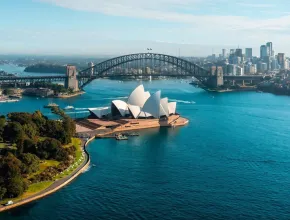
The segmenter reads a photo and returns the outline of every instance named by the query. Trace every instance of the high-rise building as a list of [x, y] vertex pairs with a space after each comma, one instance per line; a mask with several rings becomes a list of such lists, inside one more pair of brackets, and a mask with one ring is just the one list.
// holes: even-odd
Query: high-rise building
[[222, 54], [223, 58], [226, 58], [226, 49], [222, 49]]
[[240, 66], [237, 66], [237, 71], [236, 75], [241, 76], [245, 75], [244, 74], [244, 68]]
[[267, 47], [266, 45], [261, 45], [260, 50], [260, 58], [263, 59], [268, 56], [268, 52]]
[[289, 65], [290, 65], [288, 58], [287, 60], [286, 58], [284, 67], [287, 71], [289, 69]]
[[285, 54], [283, 53], [278, 53], [277, 60], [278, 58], [278, 64], [279, 64], [281, 69], [285, 69]]
[[89, 62], [88, 65], [89, 69], [90, 68], [88, 72], [88, 74], [93, 75], [94, 74], [94, 70], [93, 66], [94, 68], [94, 63], [93, 62]]
[[242, 51], [242, 49], [238, 48], [237, 50], [236, 48], [235, 54], [236, 56], [241, 57], [243, 56]]
[[267, 63], [265, 63], [261, 61], [258, 63], [258, 70], [261, 72], [265, 72], [269, 69], [266, 68], [268, 67]]
[[256, 74], [257, 72], [257, 65], [255, 64], [251, 64], [250, 69], [250, 74]]
[[227, 66], [227, 71], [228, 75], [236, 75], [236, 65], [230, 64], [228, 65]]
[[268, 56], [271, 57], [273, 56], [273, 46], [272, 42], [267, 42], [266, 44], [267, 48]]
[[240, 64], [242, 62], [242, 58], [238, 56], [234, 56], [232, 60], [232, 64]]
[[245, 51], [245, 58], [248, 59], [252, 59], [252, 48], [246, 48]]
[[230, 49], [230, 55], [236, 54], [235, 53], [235, 49]]

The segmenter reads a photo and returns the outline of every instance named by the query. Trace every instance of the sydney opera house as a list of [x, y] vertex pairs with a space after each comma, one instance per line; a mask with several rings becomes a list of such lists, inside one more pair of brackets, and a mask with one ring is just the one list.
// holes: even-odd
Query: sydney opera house
[[127, 102], [120, 100], [116, 100], [112, 101], [110, 107], [94, 108], [89, 108], [91, 116], [99, 119], [106, 118], [111, 118], [116, 119], [121, 118], [144, 119], [154, 119], [167, 118], [172, 115], [176, 115], [176, 102], [168, 102], [168, 98], [161, 98], [161, 91], [157, 91], [157, 92], [151, 95], [148, 91], [145, 91], [143, 85], [139, 85], [129, 96]]

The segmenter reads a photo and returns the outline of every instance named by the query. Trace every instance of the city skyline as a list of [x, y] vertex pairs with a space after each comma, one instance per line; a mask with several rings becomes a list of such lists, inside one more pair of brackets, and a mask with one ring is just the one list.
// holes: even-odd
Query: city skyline
[[[212, 53], [219, 54], [222, 48], [229, 50], [233, 48], [253, 48], [253, 56], [259, 56], [261, 42], [271, 41], [275, 46], [275, 54], [281, 52], [290, 54], [290, 44], [288, 40], [290, 23], [290, 13], [284, 10], [289, 3], [279, 0], [274, 4], [270, 1], [257, 1], [253, 3], [248, 0], [243, 0], [232, 3], [221, 0], [216, 1], [208, 0], [185, 0], [181, 1], [173, 0], [151, 0], [144, 2], [128, 0], [120, 2], [113, 0], [102, 1], [98, 0], [85, 0], [81, 2], [74, 0], [17, 0], [2, 2], [0, 12], [5, 19], [1, 19], [0, 24], [1, 33], [0, 38], [0, 54], [25, 54], [78, 55], [118, 55], [146, 51], [147, 47], [153, 48], [153, 52], [157, 52], [175, 55], [189, 56], [205, 56]], [[16, 14], [18, 19], [9, 19]]]

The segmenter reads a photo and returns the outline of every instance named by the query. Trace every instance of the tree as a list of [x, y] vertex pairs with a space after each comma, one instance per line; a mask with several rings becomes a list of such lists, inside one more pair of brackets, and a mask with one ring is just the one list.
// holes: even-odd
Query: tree
[[27, 185], [23, 178], [21, 174], [21, 168], [22, 164], [20, 160], [16, 158], [13, 154], [9, 153], [7, 155], [0, 158], [0, 186], [2, 193], [6, 190], [6, 191], [2, 197], [6, 196], [10, 197], [14, 197], [18, 196], [24, 192], [27, 187]]
[[48, 118], [44, 117], [40, 111], [37, 111], [33, 113], [32, 116], [32, 120], [36, 125], [38, 128], [40, 134], [44, 134], [46, 132], [45, 128], [47, 119]]
[[12, 112], [14, 113], [10, 113], [7, 115], [11, 122], [18, 122], [22, 125], [26, 124], [30, 124], [32, 121], [32, 119], [31, 114], [23, 112]]
[[20, 156], [20, 160], [22, 161], [22, 173], [27, 174], [33, 173], [39, 170], [40, 159], [35, 155], [34, 154], [26, 153], [25, 153]]
[[38, 135], [38, 130], [37, 126], [33, 123], [28, 123], [30, 124], [24, 124], [23, 127], [24, 132], [29, 138], [34, 139], [34, 137]]
[[37, 155], [42, 159], [55, 159], [61, 161], [66, 160], [68, 155], [67, 154], [63, 147], [62, 149], [61, 143], [57, 140], [52, 138], [47, 138], [47, 139], [43, 141], [38, 143]]
[[0, 116], [0, 141], [2, 141], [3, 136], [4, 128], [6, 124], [6, 120], [5, 116]]
[[3, 135], [4, 139], [4, 140], [8, 141], [12, 143], [17, 143], [17, 141], [23, 138], [24, 138], [25, 134], [21, 125], [19, 122], [10, 122], [5, 126], [4, 131]]
[[4, 181], [8, 179], [12, 178], [16, 176], [21, 175], [21, 166], [22, 164], [20, 160], [15, 157], [12, 153], [8, 153], [7, 155], [0, 158], [0, 176], [3, 177]]
[[6, 187], [7, 191], [6, 194], [10, 197], [16, 197], [24, 193], [24, 192], [27, 188], [27, 184], [26, 183], [21, 176], [15, 176], [7, 181], [8, 183]]
[[7, 190], [5, 187], [1, 187], [0, 185], [0, 200], [2, 200], [3, 199], [5, 194], [6, 194]]
[[37, 150], [37, 148], [36, 144], [33, 140], [29, 139], [25, 139], [23, 145], [23, 153], [27, 153], [36, 154]]

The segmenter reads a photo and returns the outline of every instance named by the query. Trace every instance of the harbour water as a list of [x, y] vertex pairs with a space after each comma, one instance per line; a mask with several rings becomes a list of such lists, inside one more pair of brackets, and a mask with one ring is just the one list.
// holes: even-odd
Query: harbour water
[[[163, 80], [161, 81], [143, 82], [146, 90], [153, 91], [162, 90], [162, 96], [167, 96], [172, 100], [177, 101], [177, 108], [179, 113], [190, 120], [188, 126], [172, 129], [152, 129], [141, 132], [139, 137], [133, 137], [126, 141], [119, 142], [109, 139], [95, 140], [88, 147], [93, 166], [65, 188], [45, 198], [22, 207], [0, 214], [0, 219], [10, 220], [19, 219], [23, 220], [40, 219], [180, 219], [289, 219], [290, 209], [290, 137], [289, 133], [290, 123], [290, 97], [251, 92], [215, 94], [206, 92], [190, 85], [186, 81], [174, 80]], [[50, 116], [49, 110], [43, 109], [42, 106], [53, 101], [62, 107], [73, 105], [77, 110], [70, 113], [73, 118], [88, 114], [86, 108], [108, 105], [112, 99], [125, 99], [129, 92], [140, 82], [136, 81], [123, 82], [106, 80], [96, 80], [85, 88], [86, 93], [81, 96], [66, 100], [54, 99], [49, 100], [24, 97], [20, 102], [0, 104], [0, 114], [5, 114], [11, 111], [32, 111], [40, 109]]]

